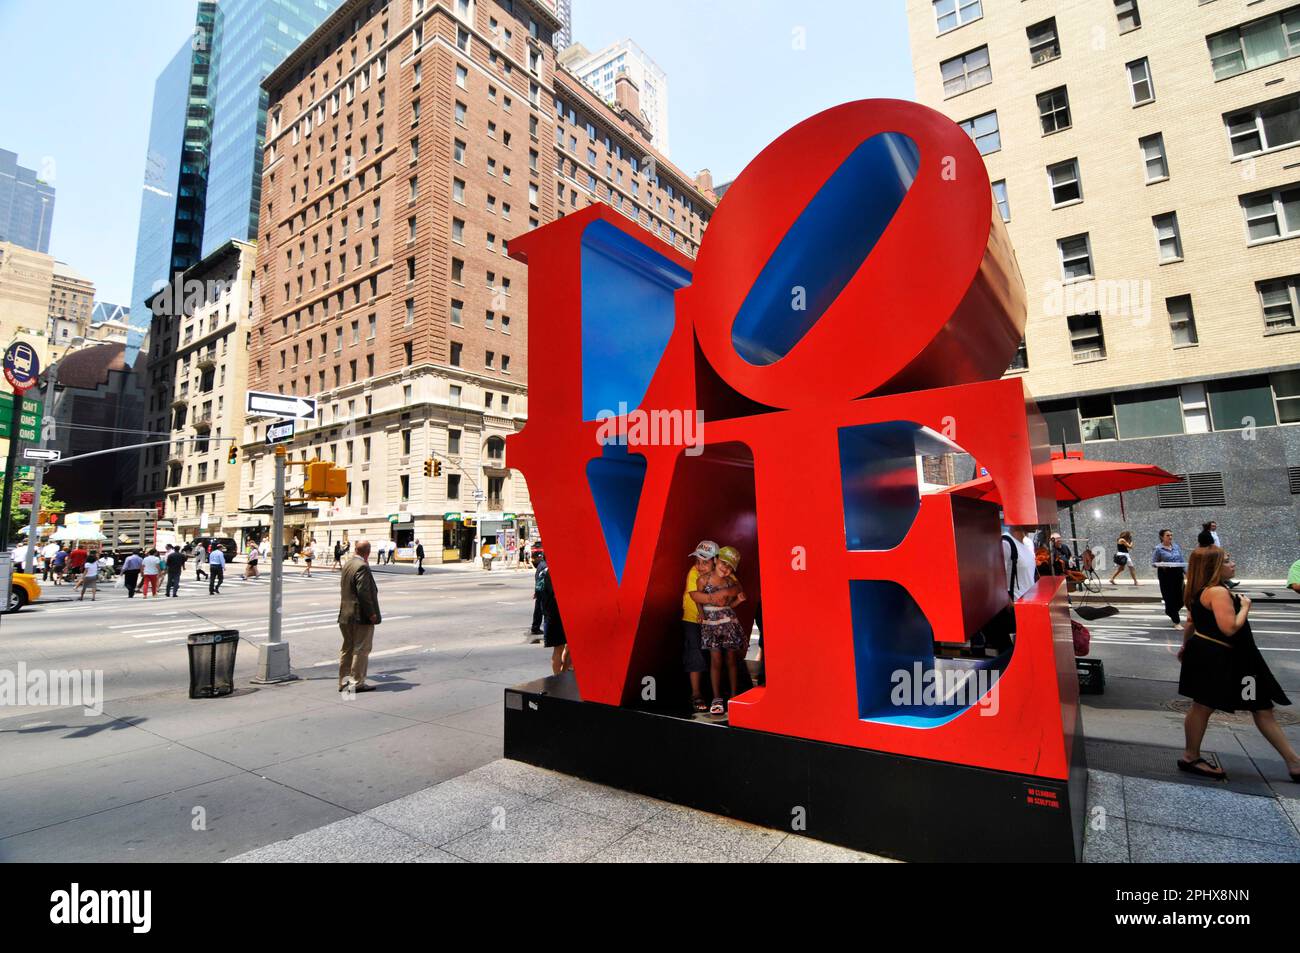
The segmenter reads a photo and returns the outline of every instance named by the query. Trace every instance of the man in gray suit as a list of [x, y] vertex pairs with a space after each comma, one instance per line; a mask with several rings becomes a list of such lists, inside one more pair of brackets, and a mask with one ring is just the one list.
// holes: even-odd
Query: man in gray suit
[[377, 587], [368, 563], [371, 548], [369, 541], [359, 541], [342, 567], [341, 576], [341, 600], [338, 620], [343, 637], [339, 674], [339, 691], [372, 692], [376, 687], [365, 683], [369, 655], [371, 651], [375, 626], [382, 621], [377, 595]]

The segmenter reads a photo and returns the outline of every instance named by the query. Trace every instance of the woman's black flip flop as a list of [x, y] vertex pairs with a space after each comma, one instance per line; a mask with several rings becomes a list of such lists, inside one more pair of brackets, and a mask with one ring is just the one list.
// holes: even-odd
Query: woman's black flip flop
[[1203, 758], [1198, 758], [1191, 762], [1187, 762], [1181, 759], [1176, 762], [1179, 770], [1212, 780], [1227, 780], [1227, 774], [1220, 769], [1212, 770], [1218, 766], [1213, 766]]

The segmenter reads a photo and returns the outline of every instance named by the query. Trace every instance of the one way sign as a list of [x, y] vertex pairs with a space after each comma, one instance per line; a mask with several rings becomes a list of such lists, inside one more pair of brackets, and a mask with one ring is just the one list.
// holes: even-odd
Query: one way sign
[[266, 445], [273, 445], [291, 440], [295, 433], [296, 424], [294, 420], [288, 420], [268, 425], [266, 432]]
[[261, 414], [286, 418], [310, 418], [316, 415], [317, 405], [315, 399], [278, 394], [251, 391], [247, 393], [246, 409], [249, 414]]

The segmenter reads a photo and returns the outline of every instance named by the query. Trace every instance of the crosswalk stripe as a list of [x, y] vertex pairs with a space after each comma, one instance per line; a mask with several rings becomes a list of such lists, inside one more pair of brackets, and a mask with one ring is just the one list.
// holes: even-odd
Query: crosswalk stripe
[[[398, 654], [422, 648], [422, 646], [415, 644], [373, 652], [369, 656], [371, 659]], [[307, 667], [321, 667], [338, 664], [340, 660], [336, 657], [314, 663]]]

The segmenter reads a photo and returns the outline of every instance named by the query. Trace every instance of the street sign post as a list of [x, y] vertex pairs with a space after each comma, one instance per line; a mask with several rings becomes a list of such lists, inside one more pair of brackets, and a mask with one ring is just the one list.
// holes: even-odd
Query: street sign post
[[39, 377], [40, 361], [33, 347], [25, 342], [17, 341], [9, 345], [5, 353], [3, 365], [5, 378], [15, 393], [20, 394], [35, 386]]
[[[267, 641], [258, 645], [258, 674], [252, 679], [257, 684], [267, 684], [295, 680], [290, 667], [289, 645], [282, 637], [283, 538], [286, 452], [283, 446], [277, 446], [275, 452], [274, 491], [271, 537], [271, 576], [269, 590], [270, 598]], [[250, 411], [254, 394], [250, 393]]]
[[[22, 441], [35, 442], [39, 440], [40, 426], [43, 410], [43, 402], [35, 398], [22, 397], [18, 418], [18, 439]], [[12, 422], [14, 398], [13, 394], [0, 392], [0, 438], [12, 438]]]
[[267, 425], [266, 442], [267, 446], [289, 441], [293, 438], [296, 430], [296, 421], [292, 419], [273, 424]]
[[[15, 341], [6, 348], [3, 360], [3, 370], [5, 378], [13, 391], [6, 417], [8, 422], [7, 433], [9, 440], [6, 468], [0, 493], [0, 548], [8, 548], [11, 517], [10, 510], [18, 447], [22, 437], [24, 393], [38, 383], [40, 369], [40, 362], [35, 350], [31, 345], [23, 341]], [[34, 426], [38, 420], [37, 416], [31, 419]], [[4, 595], [7, 600], [8, 594], [7, 589]], [[34, 435], [26, 439], [35, 439]]]
[[286, 418], [310, 418], [316, 416], [317, 404], [315, 399], [287, 395], [250, 391], [246, 394], [246, 412], [250, 414], [261, 414]]

